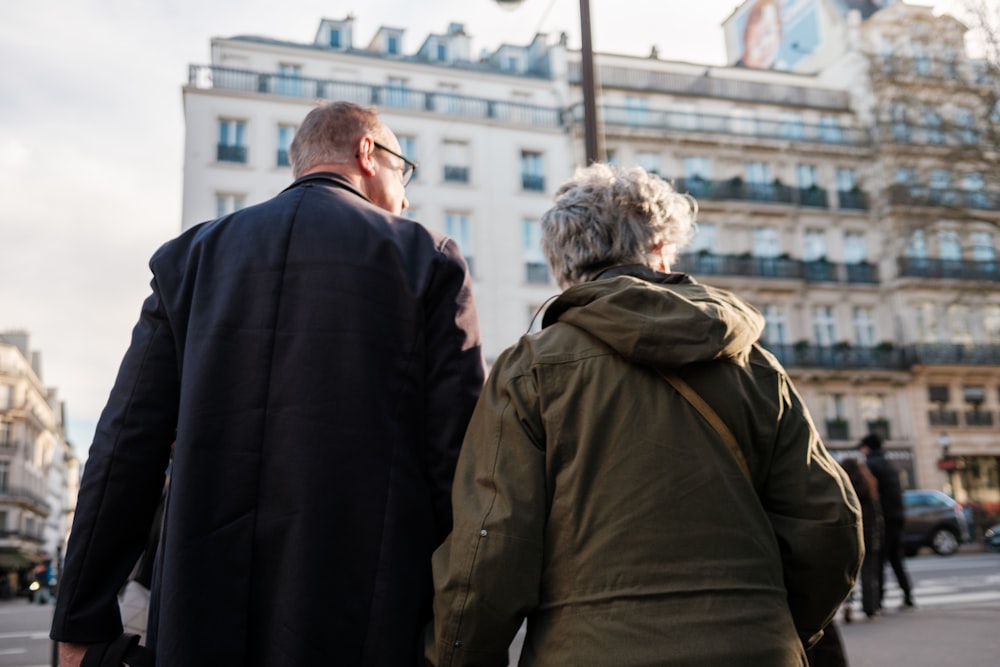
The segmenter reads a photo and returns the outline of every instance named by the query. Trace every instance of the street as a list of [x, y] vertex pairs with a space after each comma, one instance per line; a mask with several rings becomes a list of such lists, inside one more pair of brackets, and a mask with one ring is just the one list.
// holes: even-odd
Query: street
[[[888, 588], [885, 612], [873, 622], [864, 619], [859, 602], [855, 602], [854, 623], [842, 624], [843, 614], [838, 614], [838, 620], [852, 667], [884, 667], [888, 665], [904, 665], [908, 667], [938, 667], [943, 664], [1000, 665], [1000, 553], [966, 552], [949, 557], [940, 557], [927, 553], [905, 561], [913, 582], [917, 608], [912, 611], [900, 611], [901, 596], [892, 575], [888, 572]], [[0, 602], [0, 667], [49, 667], [52, 663], [52, 643], [47, 639], [53, 605], [37, 605], [21, 600]], [[511, 652], [513, 657], [519, 652], [520, 633]]]

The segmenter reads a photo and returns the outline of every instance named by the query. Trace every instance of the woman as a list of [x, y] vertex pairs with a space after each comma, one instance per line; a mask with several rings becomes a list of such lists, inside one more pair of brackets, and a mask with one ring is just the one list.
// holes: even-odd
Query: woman
[[[696, 203], [651, 173], [596, 164], [581, 170], [557, 191], [555, 205], [542, 217], [543, 251], [564, 293], [547, 309], [541, 332], [525, 336], [496, 361], [467, 431], [453, 488], [454, 530], [434, 557], [436, 627], [425, 654], [434, 665], [506, 665], [508, 646], [526, 616], [527, 630], [520, 665], [758, 665], [798, 667], [806, 664], [804, 646], [817, 638], [849, 591], [861, 559], [857, 502], [844, 474], [827, 453], [787, 375], [773, 357], [755, 345], [765, 322], [758, 312], [729, 292], [700, 285], [669, 266], [692, 233]], [[724, 425], [712, 425], [690, 401], [704, 399]], [[664, 379], [684, 380], [701, 398], [688, 399]], [[726, 427], [737, 436], [732, 451], [720, 434]]]

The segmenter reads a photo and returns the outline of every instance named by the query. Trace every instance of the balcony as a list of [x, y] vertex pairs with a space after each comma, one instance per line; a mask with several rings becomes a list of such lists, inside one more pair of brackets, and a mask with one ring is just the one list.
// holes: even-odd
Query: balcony
[[980, 139], [979, 132], [973, 127], [965, 126], [919, 125], [901, 121], [882, 122], [884, 123], [875, 129], [877, 135], [885, 142], [918, 146], [937, 146], [960, 147], [965, 146], [975, 151], [981, 150], [978, 146]]
[[888, 189], [890, 204], [901, 206], [945, 207], [995, 211], [1000, 209], [1000, 193], [981, 190], [966, 190], [954, 188], [929, 188], [915, 185], [895, 184]]
[[[718, 137], [722, 136], [741, 137], [747, 140], [776, 140], [802, 144], [818, 144], [831, 146], [866, 147], [872, 143], [866, 128], [802, 124], [790, 124], [785, 121], [685, 112], [629, 107], [606, 107], [601, 108], [601, 118], [606, 128], [638, 128], [661, 131], [666, 130], [688, 133], [698, 133]], [[575, 122], [582, 123], [582, 108], [574, 107], [571, 111]]]
[[469, 167], [449, 166], [444, 166], [444, 181], [452, 183], [469, 183]]
[[1000, 262], [993, 260], [949, 260], [936, 258], [916, 257], [904, 257], [897, 258], [898, 276], [903, 277], [991, 281], [1000, 281]]
[[529, 262], [525, 264], [525, 279], [527, 283], [534, 284], [550, 284], [550, 272], [547, 263]]
[[908, 346], [908, 354], [913, 364], [928, 365], [1000, 365], [1000, 345], [996, 344], [932, 343], [920, 343]]
[[964, 413], [965, 422], [966, 426], [975, 427], [992, 427], [994, 423], [993, 415], [993, 411], [984, 411], [977, 408]]
[[840, 417], [836, 419], [830, 419], [826, 420], [826, 431], [828, 440], [850, 440], [849, 426], [848, 422]]
[[458, 95], [436, 91], [412, 90], [396, 86], [376, 85], [347, 81], [288, 76], [279, 74], [202, 65], [190, 65], [188, 87], [199, 89], [227, 90], [296, 97], [306, 100], [322, 99], [351, 101], [359, 104], [391, 107], [419, 112], [456, 115], [466, 118], [488, 119], [536, 127], [558, 128], [563, 125], [562, 109]]
[[816, 186], [812, 186], [808, 188], [798, 188], [796, 199], [800, 206], [822, 208], [828, 208], [828, 196], [826, 191]]
[[866, 194], [855, 189], [848, 191], [837, 190], [838, 207], [841, 209], [858, 210], [868, 210], [868, 203]]
[[868, 263], [844, 264], [829, 262], [822, 260], [806, 261], [784, 257], [759, 257], [746, 254], [734, 255], [724, 255], [702, 251], [695, 253], [685, 253], [678, 256], [677, 269], [696, 275], [720, 275], [802, 280], [810, 282], [828, 282], [866, 284], [877, 284], [879, 280], [877, 267]]
[[954, 410], [937, 409], [928, 411], [928, 422], [930, 426], [958, 426], [958, 412]]
[[873, 347], [863, 346], [823, 346], [802, 342], [791, 345], [785, 344], [763, 344], [785, 367], [792, 368], [810, 367], [821, 368], [858, 368], [905, 369], [909, 367], [908, 358], [905, 350], [901, 348], [878, 346]]
[[217, 144], [217, 161], [222, 162], [240, 163], [244, 165], [247, 161], [247, 147], [243, 146], [222, 144]]
[[545, 181], [544, 176], [532, 174], [522, 174], [522, 189], [528, 191], [544, 192], [545, 188]]

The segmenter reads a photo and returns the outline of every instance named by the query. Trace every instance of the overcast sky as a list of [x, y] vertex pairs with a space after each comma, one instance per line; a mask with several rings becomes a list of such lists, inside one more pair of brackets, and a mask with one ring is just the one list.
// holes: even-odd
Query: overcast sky
[[[208, 64], [210, 37], [252, 34], [311, 43], [321, 18], [355, 17], [355, 46], [364, 46], [380, 25], [407, 29], [403, 50], [414, 53], [428, 33], [443, 33], [450, 22], [464, 23], [475, 53], [502, 43], [527, 44], [536, 32], [569, 33], [571, 48], [580, 48], [577, 0], [526, 0], [517, 10], [502, 10], [491, 0], [298, 0], [288, 3], [253, 0], [5, 0], [0, 37], [0, 330], [28, 329], [32, 348], [41, 352], [44, 383], [57, 389], [67, 408], [69, 437], [78, 455], [84, 457], [149, 285], [148, 259], [158, 246], [180, 232], [182, 157], [184, 134], [181, 91], [190, 64]], [[655, 43], [661, 58], [717, 64], [725, 63], [722, 23], [741, 2], [732, 0], [590, 0], [595, 50], [646, 56]], [[950, 0], [924, 3], [949, 6]]]

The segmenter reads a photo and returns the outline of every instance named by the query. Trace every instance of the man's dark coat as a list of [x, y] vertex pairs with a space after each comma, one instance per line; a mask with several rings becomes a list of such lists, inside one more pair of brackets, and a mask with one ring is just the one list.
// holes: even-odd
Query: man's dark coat
[[159, 665], [402, 665], [415, 661], [419, 631], [430, 615], [430, 555], [451, 529], [450, 487], [460, 443], [484, 378], [477, 319], [467, 268], [455, 243], [376, 207], [336, 174], [304, 176], [274, 199], [188, 231], [162, 247], [151, 260], [153, 283], [89, 453], [59, 592], [51, 637], [80, 644], [109, 640], [122, 631], [115, 594], [140, 555], [162, 488], [172, 443], [176, 442], [154, 592], [152, 631]]

